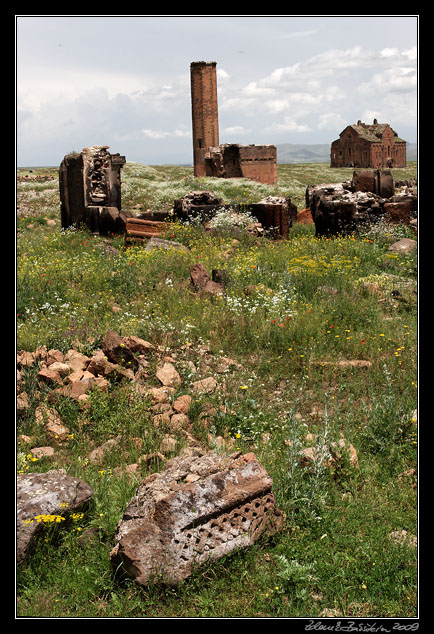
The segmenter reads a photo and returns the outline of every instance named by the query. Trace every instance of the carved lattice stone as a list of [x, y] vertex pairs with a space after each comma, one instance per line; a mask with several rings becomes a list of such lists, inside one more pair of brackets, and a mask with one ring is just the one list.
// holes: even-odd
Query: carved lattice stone
[[111, 555], [114, 566], [119, 566], [143, 586], [151, 581], [159, 581], [174, 585], [190, 575], [195, 567], [207, 561], [219, 558], [239, 548], [244, 548], [252, 544], [265, 532], [274, 534], [282, 525], [282, 514], [276, 509], [272, 487], [272, 480], [253, 454], [241, 455], [241, 452], [226, 456], [196, 451], [193, 456], [175, 458], [161, 474], [155, 474], [144, 480], [131, 501], [117, 527], [116, 544]]

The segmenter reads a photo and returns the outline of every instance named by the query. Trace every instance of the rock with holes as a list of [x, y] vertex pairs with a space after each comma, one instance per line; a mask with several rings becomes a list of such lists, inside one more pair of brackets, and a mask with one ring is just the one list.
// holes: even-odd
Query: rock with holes
[[137, 490], [117, 527], [114, 547], [111, 553], [113, 568], [121, 570], [142, 586], [157, 581], [174, 586], [190, 575], [197, 566], [219, 558], [237, 549], [251, 546], [263, 533], [272, 534], [279, 530], [283, 522], [283, 514], [276, 508], [272, 487], [272, 480], [253, 454], [234, 453], [227, 455], [195, 450], [189, 455], [181, 455], [169, 461], [164, 472], [153, 474], [144, 480]]

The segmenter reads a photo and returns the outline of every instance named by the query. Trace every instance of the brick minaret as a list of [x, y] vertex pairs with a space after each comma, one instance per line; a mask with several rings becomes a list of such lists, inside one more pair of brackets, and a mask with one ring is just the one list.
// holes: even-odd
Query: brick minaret
[[216, 62], [204, 62], [192, 62], [190, 66], [191, 84], [192, 117], [193, 143], [194, 175], [198, 177], [206, 175], [205, 168], [205, 154], [209, 147], [217, 147], [219, 143], [218, 116], [217, 86], [216, 69]]

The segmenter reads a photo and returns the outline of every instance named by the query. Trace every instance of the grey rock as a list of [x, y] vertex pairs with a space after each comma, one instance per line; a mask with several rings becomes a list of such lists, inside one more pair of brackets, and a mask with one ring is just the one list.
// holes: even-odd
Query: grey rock
[[93, 490], [87, 483], [80, 479], [66, 475], [63, 471], [53, 471], [43, 473], [26, 473], [17, 475], [17, 563], [22, 564], [29, 556], [42, 527], [42, 523], [34, 519], [41, 515], [59, 515], [63, 517], [70, 512], [79, 509], [90, 500], [93, 495]]

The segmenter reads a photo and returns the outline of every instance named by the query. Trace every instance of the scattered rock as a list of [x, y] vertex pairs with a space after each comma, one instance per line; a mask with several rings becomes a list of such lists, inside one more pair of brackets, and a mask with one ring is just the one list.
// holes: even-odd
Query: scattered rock
[[63, 363], [64, 361], [64, 356], [62, 352], [58, 350], [54, 349], [50, 349], [47, 353], [46, 357], [45, 362], [48, 367], [52, 365], [52, 364], [56, 362]]
[[150, 397], [155, 402], [161, 403], [168, 402], [169, 398], [169, 395], [175, 392], [175, 388], [168, 386], [164, 386], [160, 388], [154, 388], [146, 389], [145, 394]]
[[118, 446], [121, 440], [121, 436], [120, 435], [107, 441], [102, 445], [91, 452], [89, 456], [89, 461], [94, 464], [101, 464], [106, 454], [114, 448], [112, 447]]
[[154, 427], [158, 427], [162, 425], [170, 425], [171, 418], [169, 413], [165, 412], [153, 416], [152, 420]]
[[127, 367], [129, 365], [132, 367], [137, 367], [137, 362], [133, 352], [126, 345], [123, 339], [113, 330], [109, 330], [106, 334], [102, 342], [102, 350], [107, 357], [109, 361]]
[[394, 531], [389, 534], [389, 538], [396, 544], [413, 548], [417, 547], [417, 537], [409, 534], [405, 529], [400, 531]]
[[70, 367], [73, 372], [77, 370], [82, 371], [86, 369], [90, 360], [87, 356], [71, 348], [64, 356], [64, 362]]
[[334, 618], [342, 616], [342, 613], [335, 609], [324, 608], [322, 612], [320, 613], [320, 617], [325, 618]]
[[191, 421], [187, 415], [182, 413], [178, 413], [171, 416], [170, 421], [170, 427], [171, 431], [176, 432], [182, 430], [180, 429], [185, 429], [189, 427]]
[[178, 413], [187, 414], [191, 406], [192, 402], [192, 397], [189, 395], [185, 394], [177, 398], [173, 404], [173, 409]]
[[71, 371], [71, 369], [69, 365], [65, 363], [57, 361], [51, 363], [49, 367], [51, 371], [57, 372], [60, 376], [60, 377], [64, 377], [68, 375]]
[[30, 408], [30, 402], [27, 393], [23, 392], [17, 396], [16, 404], [16, 408], [18, 413], [23, 412]]
[[178, 242], [166, 240], [160, 238], [152, 237], [148, 242], [145, 249], [147, 252], [155, 248], [168, 250], [173, 249], [180, 251], [189, 252], [188, 247]]
[[372, 363], [367, 360], [338, 360], [340, 361], [329, 362], [325, 361], [317, 362], [313, 362], [314, 364], [323, 366], [326, 365], [330, 365], [339, 368], [368, 368], [372, 367]]
[[167, 454], [174, 453], [177, 449], [179, 443], [176, 439], [170, 436], [165, 436], [162, 440], [160, 444], [160, 450], [163, 454]]
[[417, 249], [417, 241], [408, 238], [404, 238], [396, 242], [391, 245], [388, 250], [392, 252], [401, 253], [407, 254], [412, 252]]
[[134, 336], [126, 336], [122, 338], [123, 343], [135, 354], [141, 355], [145, 355], [151, 353], [155, 350], [155, 346], [152, 344], [138, 337]]
[[55, 452], [54, 448], [50, 447], [51, 446], [47, 446], [45, 447], [37, 447], [30, 450], [31, 454], [38, 459], [41, 459], [46, 457], [50, 457], [54, 456]]
[[212, 295], [219, 295], [224, 293], [224, 288], [223, 284], [212, 281], [208, 272], [202, 263], [194, 264], [190, 269], [190, 282], [193, 290], [203, 294], [204, 293], [208, 293]]
[[25, 351], [19, 351], [17, 354], [17, 366], [18, 368], [31, 366], [35, 362], [35, 358], [33, 354], [31, 352]]
[[68, 428], [63, 425], [59, 415], [56, 410], [48, 408], [43, 405], [39, 405], [35, 411], [35, 416], [36, 422], [43, 425], [48, 433], [53, 437], [60, 440], [64, 440], [70, 432]]
[[194, 382], [192, 386], [193, 392], [197, 394], [208, 394], [213, 393], [216, 389], [218, 384], [214, 377], [210, 377]]
[[156, 374], [157, 378], [159, 379], [163, 386], [176, 387], [180, 385], [182, 381], [180, 376], [173, 364], [166, 362], [163, 366], [157, 369]]
[[62, 378], [60, 374], [56, 371], [46, 367], [43, 367], [37, 374], [38, 378], [44, 382], [50, 384], [56, 384], [54, 383], [62, 384]]

